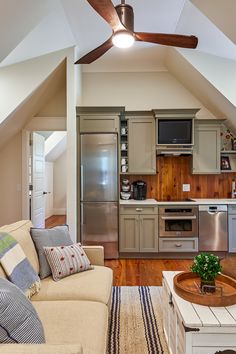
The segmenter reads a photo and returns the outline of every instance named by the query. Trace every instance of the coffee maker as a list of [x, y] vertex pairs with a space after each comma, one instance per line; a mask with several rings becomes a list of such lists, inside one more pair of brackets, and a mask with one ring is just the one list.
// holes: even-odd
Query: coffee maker
[[146, 199], [147, 187], [147, 183], [141, 180], [137, 180], [132, 183], [133, 187], [133, 199], [138, 200], [144, 200]]

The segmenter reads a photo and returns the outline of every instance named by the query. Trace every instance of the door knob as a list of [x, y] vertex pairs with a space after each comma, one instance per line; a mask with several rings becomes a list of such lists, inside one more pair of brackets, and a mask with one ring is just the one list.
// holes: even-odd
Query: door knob
[[43, 194], [44, 195], [45, 195], [49, 193], [44, 191]]

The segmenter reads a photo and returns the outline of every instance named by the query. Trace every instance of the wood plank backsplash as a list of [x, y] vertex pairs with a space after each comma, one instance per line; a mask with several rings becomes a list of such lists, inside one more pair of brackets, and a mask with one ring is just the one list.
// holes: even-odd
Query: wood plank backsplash
[[[191, 172], [192, 160], [192, 156], [158, 156], [156, 161], [157, 165], [157, 175], [130, 175], [124, 176], [129, 179], [130, 183], [139, 179], [146, 181], [147, 185], [147, 198], [152, 198], [160, 200], [182, 200], [188, 198], [231, 198], [231, 188], [232, 178], [236, 178], [236, 173], [222, 173], [218, 175], [193, 175]], [[190, 192], [182, 192], [182, 184], [190, 184]], [[120, 179], [125, 178], [122, 175]]]

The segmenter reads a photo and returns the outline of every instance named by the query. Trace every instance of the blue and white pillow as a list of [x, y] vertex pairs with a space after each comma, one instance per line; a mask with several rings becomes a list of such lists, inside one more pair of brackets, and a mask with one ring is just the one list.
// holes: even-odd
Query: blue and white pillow
[[43, 327], [41, 322], [35, 309], [30, 301], [19, 288], [4, 278], [0, 278], [0, 343], [45, 343], [45, 339]]
[[20, 245], [10, 234], [4, 232], [0, 232], [0, 262], [10, 281], [16, 285], [29, 297], [40, 291], [40, 279], [38, 275], [34, 270], [27, 258]]

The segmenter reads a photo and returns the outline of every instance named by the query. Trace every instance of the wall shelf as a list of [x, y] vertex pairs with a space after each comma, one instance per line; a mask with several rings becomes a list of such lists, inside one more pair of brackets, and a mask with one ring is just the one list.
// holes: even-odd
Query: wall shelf
[[227, 154], [225, 155], [232, 154], [236, 154], [236, 150], [221, 150], [221, 155]]

